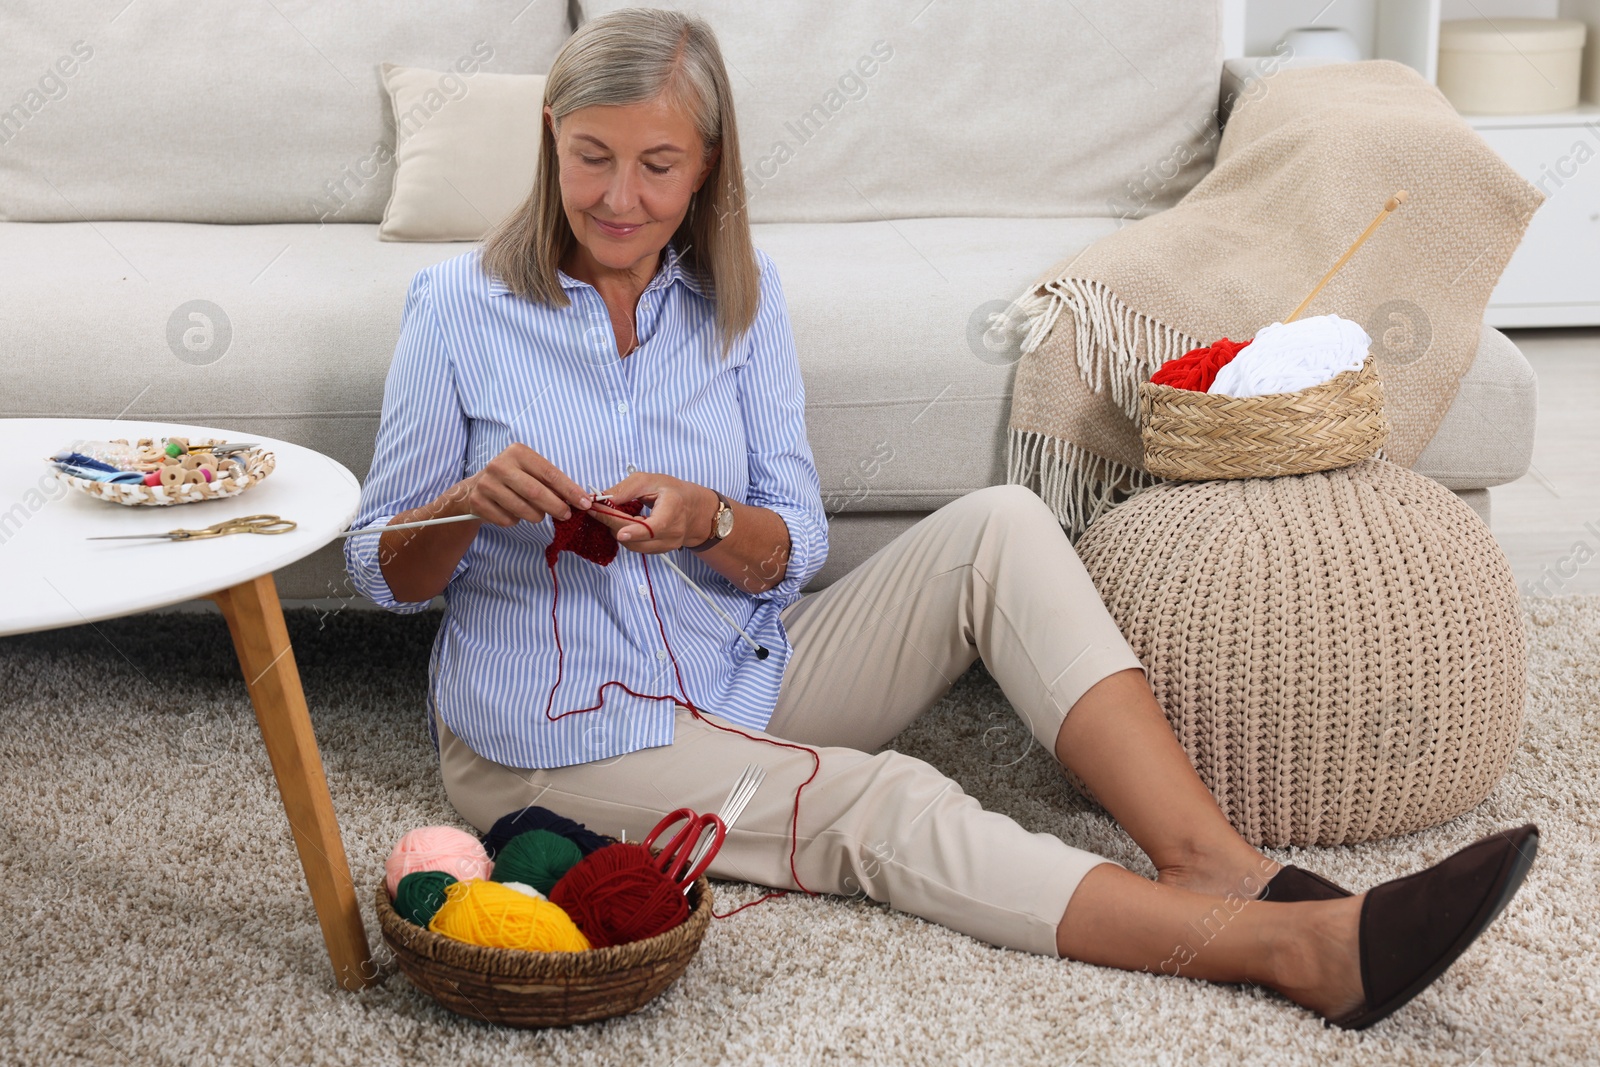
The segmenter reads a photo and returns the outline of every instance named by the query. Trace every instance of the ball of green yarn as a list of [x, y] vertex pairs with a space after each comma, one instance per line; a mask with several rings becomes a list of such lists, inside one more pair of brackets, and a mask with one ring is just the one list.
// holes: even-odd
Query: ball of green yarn
[[568, 838], [547, 830], [540, 829], [521, 833], [511, 839], [496, 856], [492, 878], [499, 882], [524, 882], [547, 897], [557, 881], [583, 858], [582, 850]]
[[445, 888], [457, 881], [455, 877], [443, 871], [418, 871], [406, 875], [398, 884], [393, 904], [396, 912], [405, 919], [425, 929], [446, 899]]

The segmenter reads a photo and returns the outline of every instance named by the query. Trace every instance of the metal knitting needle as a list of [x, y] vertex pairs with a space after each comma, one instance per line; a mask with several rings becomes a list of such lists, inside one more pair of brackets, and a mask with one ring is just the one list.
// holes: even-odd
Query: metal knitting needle
[[682, 580], [718, 615], [753, 649], [758, 660], [766, 660], [770, 654], [769, 650], [758, 643], [730, 616], [719, 606], [665, 553], [658, 557], [675, 571]]
[[[745, 769], [739, 780], [735, 783], [718, 814], [727, 830], [731, 830], [735, 822], [753, 797], [765, 778], [766, 770], [761, 764], [750, 764]], [[715, 838], [703, 836], [691, 854], [688, 868], [693, 869], [701, 860]], [[689, 891], [690, 885], [683, 888], [686, 895]]]
[[392, 531], [410, 529], [481, 519], [481, 517], [469, 513], [461, 515], [444, 517], [400, 524], [394, 524], [378, 527], [372, 527], [356, 530], [348, 530], [338, 533], [338, 537], [345, 538], [367, 534], [382, 534]]
[[[661, 554], [659, 558], [664, 562], [718, 615], [728, 624], [755, 653], [758, 660], [766, 660], [771, 652], [756, 641], [730, 616], [666, 554]], [[609, 503], [612, 499], [611, 494], [599, 492], [589, 489], [589, 494], [593, 500], [603, 500]]]
[[[758, 643], [667, 555], [663, 554], [659, 557], [719, 616], [728, 624], [755, 653], [758, 660], [766, 660], [770, 655], [770, 651]], [[407, 523], [345, 531], [336, 536], [344, 538], [366, 534], [382, 534], [392, 531], [425, 527], [472, 520], [478, 520], [482, 518], [471, 513]], [[594, 494], [596, 498], [609, 499], [609, 494]]]

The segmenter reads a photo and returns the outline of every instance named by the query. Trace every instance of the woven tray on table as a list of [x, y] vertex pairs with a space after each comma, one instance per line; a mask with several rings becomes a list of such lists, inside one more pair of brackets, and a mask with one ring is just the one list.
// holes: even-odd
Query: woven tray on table
[[554, 1027], [591, 1022], [629, 1013], [645, 1005], [680, 976], [696, 953], [710, 923], [714, 897], [704, 875], [689, 889], [689, 917], [677, 927], [650, 939], [580, 952], [535, 952], [484, 947], [449, 938], [407, 921], [394, 910], [384, 885], [377, 886], [376, 903], [382, 935], [408, 979], [450, 1011], [487, 1022], [522, 1028]]
[[1146, 470], [1162, 478], [1186, 481], [1267, 477], [1304, 474], [1348, 466], [1376, 455], [1388, 436], [1388, 424], [1383, 412], [1383, 386], [1369, 355], [1359, 370], [1345, 371], [1324, 384], [1293, 392], [1239, 398], [1143, 382], [1139, 387], [1139, 412]]

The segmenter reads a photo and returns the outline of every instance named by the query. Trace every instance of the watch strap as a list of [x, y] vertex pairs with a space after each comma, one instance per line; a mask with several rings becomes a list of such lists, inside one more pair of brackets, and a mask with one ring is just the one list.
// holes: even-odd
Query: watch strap
[[717, 531], [720, 525], [719, 519], [724, 510], [732, 511], [727, 499], [718, 491], [714, 490], [719, 502], [718, 510], [714, 513], [712, 534], [708, 539], [696, 545], [686, 546], [691, 551], [699, 552], [711, 548], [724, 539]]

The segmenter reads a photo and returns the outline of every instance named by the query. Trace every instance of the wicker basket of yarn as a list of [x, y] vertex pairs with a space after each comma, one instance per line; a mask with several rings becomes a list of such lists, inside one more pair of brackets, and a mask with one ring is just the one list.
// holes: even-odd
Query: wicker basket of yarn
[[[714, 896], [704, 875], [693, 884], [687, 896], [688, 919], [654, 937], [580, 951], [529, 951], [481, 946], [444, 935], [409, 921], [397, 911], [388, 885], [377, 886], [375, 903], [383, 939], [393, 952], [400, 969], [415, 986], [452, 1012], [482, 1021], [521, 1028], [557, 1027], [598, 1021], [638, 1010], [667, 988], [684, 971], [696, 953], [710, 924]], [[615, 838], [593, 835], [602, 842], [615, 844]]]
[[1370, 352], [1359, 370], [1344, 371], [1323, 384], [1293, 392], [1237, 397], [1145, 382], [1139, 385], [1139, 418], [1146, 470], [1170, 480], [1242, 479], [1311, 473], [1350, 465], [1376, 455], [1388, 436], [1388, 426], [1383, 410], [1382, 384]]
[[1379, 458], [1341, 469], [1292, 477], [1160, 484], [1137, 495], [1094, 522], [1076, 546], [1109, 611], [1146, 668], [1156, 697], [1198, 772], [1234, 826], [1253, 844], [1269, 846], [1350, 844], [1435, 826], [1479, 804], [1499, 780], [1519, 740], [1527, 684], [1525, 633], [1519, 597], [1508, 562], [1489, 531], [1468, 505], [1434, 481]]

